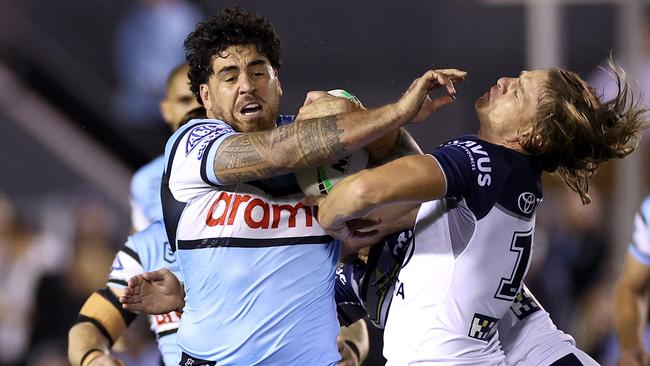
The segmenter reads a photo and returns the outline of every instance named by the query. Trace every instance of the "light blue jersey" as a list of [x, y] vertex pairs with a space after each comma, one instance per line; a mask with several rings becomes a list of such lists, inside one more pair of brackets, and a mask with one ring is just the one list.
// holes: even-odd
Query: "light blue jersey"
[[164, 156], [161, 155], [137, 170], [133, 176], [131, 182], [131, 209], [132, 225], [136, 232], [143, 230], [155, 221], [162, 220], [162, 207], [160, 197], [160, 191], [162, 176], [165, 164]]
[[315, 209], [300, 202], [303, 196], [292, 174], [266, 180], [223, 186], [213, 171], [214, 156], [224, 139], [237, 133], [227, 124], [220, 120], [191, 120], [168, 140], [165, 156], [167, 161], [162, 189], [164, 215], [169, 237], [173, 239], [185, 283], [186, 303], [177, 339], [185, 361], [195, 365], [243, 366], [260, 365], [307, 365], [312, 366], [335, 365], [340, 358], [335, 339], [339, 331], [333, 294], [335, 268], [341, 245], [333, 241], [317, 223]]
[[[164, 226], [162, 221], [156, 221], [149, 227], [129, 237], [125, 245], [117, 254], [114, 260], [108, 282], [108, 286], [113, 288], [124, 289], [129, 278], [138, 274], [164, 268], [168, 268], [178, 275], [175, 257], [168, 242]], [[156, 334], [159, 349], [162, 355], [165, 366], [173, 366], [178, 365], [178, 349], [176, 339], [176, 334], [180, 321], [180, 314], [173, 312], [168, 314], [149, 316], [150, 327]]]
[[650, 196], [645, 198], [645, 199], [641, 205], [639, 212], [635, 215], [633, 240], [629, 247], [629, 252], [641, 263], [647, 266], [650, 266], [650, 228], [649, 224], [650, 220]]

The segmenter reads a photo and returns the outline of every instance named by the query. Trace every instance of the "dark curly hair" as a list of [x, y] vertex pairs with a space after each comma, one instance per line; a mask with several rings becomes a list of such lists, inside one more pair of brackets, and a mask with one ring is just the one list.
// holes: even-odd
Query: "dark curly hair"
[[280, 41], [274, 28], [268, 19], [246, 11], [237, 6], [233, 6], [203, 22], [198, 24], [195, 30], [189, 34], [184, 43], [184, 47], [186, 51], [186, 60], [190, 67], [188, 75], [190, 82], [190, 88], [198, 102], [202, 104], [199, 91], [200, 85], [207, 82], [209, 77], [214, 71], [212, 67], [213, 57], [218, 56], [230, 46], [254, 44], [261, 54], [267, 57], [272, 67], [278, 69], [281, 65], [280, 57], [281, 49]]
[[639, 99], [634, 97], [626, 80], [625, 72], [610, 60], [611, 74], [618, 88], [617, 95], [610, 101], [601, 101], [592, 88], [576, 74], [559, 68], [551, 68], [532, 129], [524, 138], [522, 145], [523, 149], [532, 155], [540, 168], [557, 175], [563, 179], [567, 186], [579, 194], [584, 204], [591, 202], [588, 194], [589, 180], [595, 173], [600, 164], [611, 159], [621, 159], [635, 150], [639, 139], [639, 130], [648, 124], [644, 117], [646, 109], [639, 106]]

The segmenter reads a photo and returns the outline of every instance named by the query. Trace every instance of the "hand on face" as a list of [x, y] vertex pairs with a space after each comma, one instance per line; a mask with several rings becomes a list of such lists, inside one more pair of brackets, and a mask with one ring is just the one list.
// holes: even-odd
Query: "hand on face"
[[[421, 122], [428, 118], [432, 112], [445, 105], [452, 103], [455, 99], [456, 92], [453, 83], [464, 81], [467, 75], [467, 72], [455, 69], [428, 70], [424, 75], [414, 81], [398, 102], [402, 114], [409, 120], [413, 122]], [[427, 94], [441, 87], [445, 88], [447, 94], [433, 99]]]

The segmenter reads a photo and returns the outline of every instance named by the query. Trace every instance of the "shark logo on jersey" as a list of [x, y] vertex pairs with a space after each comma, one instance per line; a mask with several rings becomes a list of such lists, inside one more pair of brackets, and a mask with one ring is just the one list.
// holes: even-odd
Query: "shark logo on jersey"
[[525, 214], [530, 214], [537, 206], [540, 200], [532, 193], [528, 192], [524, 192], [519, 195], [518, 200], [518, 206], [521, 211]]
[[230, 131], [233, 129], [220, 124], [209, 124], [205, 125], [200, 125], [195, 127], [189, 132], [186, 144], [186, 156], [198, 146], [201, 146], [198, 154], [197, 159], [201, 160], [203, 153], [209, 142], [215, 139], [224, 132]]
[[475, 313], [471, 325], [470, 330], [468, 335], [473, 338], [484, 341], [489, 341], [496, 332], [496, 326], [498, 319], [487, 316], [481, 314]]

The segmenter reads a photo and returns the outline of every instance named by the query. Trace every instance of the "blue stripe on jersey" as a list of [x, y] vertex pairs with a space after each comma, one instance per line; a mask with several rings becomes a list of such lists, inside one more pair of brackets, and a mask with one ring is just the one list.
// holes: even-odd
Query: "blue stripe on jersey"
[[650, 256], [646, 255], [639, 250], [634, 243], [630, 244], [629, 247], [628, 252], [639, 262], [645, 265], [646, 266], [650, 267]]
[[191, 240], [177, 240], [179, 250], [204, 249], [208, 248], [227, 247], [252, 248], [283, 246], [294, 245], [310, 245], [331, 243], [334, 239], [330, 236], [314, 236], [310, 237], [289, 237], [277, 238], [261, 239], [243, 238], [229, 237], [207, 238]]
[[[222, 185], [221, 181], [217, 177], [214, 170], [214, 163], [217, 151], [219, 146], [224, 139], [235, 134], [225, 134], [210, 142], [209, 149], [206, 154], [203, 158], [201, 166], [202, 170], [201, 174], [207, 177], [209, 185], [217, 186]], [[208, 162], [213, 162], [210, 164], [206, 163]]]

